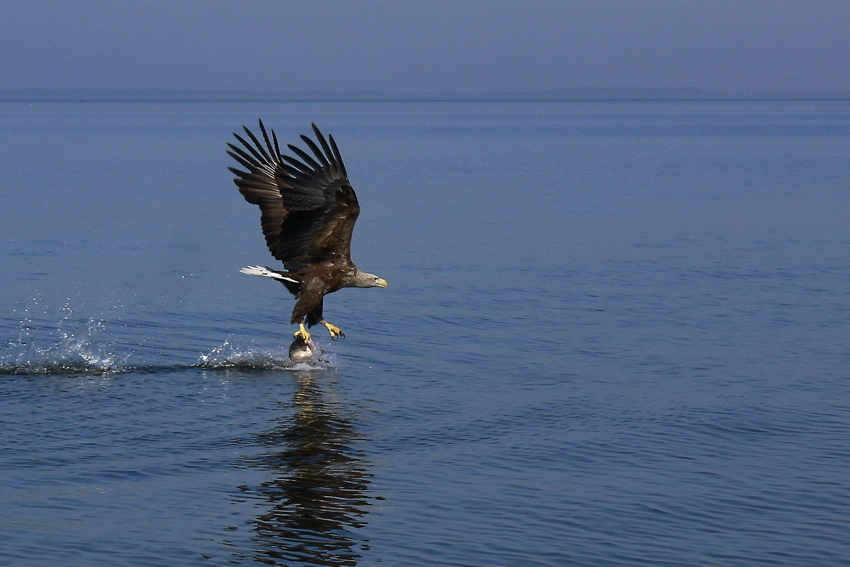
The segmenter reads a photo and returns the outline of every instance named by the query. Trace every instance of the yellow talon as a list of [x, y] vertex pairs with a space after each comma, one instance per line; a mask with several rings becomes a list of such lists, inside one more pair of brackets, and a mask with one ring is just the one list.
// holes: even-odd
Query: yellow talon
[[344, 338], [345, 336], [339, 327], [331, 324], [326, 321], [322, 320], [321, 323], [326, 326], [332, 338], [335, 338], [339, 337]]
[[302, 322], [299, 326], [299, 330], [294, 333], [295, 338], [301, 337], [305, 343], [309, 341], [311, 336]]

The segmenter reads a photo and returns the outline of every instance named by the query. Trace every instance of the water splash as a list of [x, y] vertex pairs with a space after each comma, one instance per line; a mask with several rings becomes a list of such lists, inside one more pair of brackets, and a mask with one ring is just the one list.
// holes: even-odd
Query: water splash
[[314, 363], [294, 362], [289, 358], [288, 346], [271, 347], [258, 345], [252, 342], [245, 344], [239, 344], [231, 340], [227, 340], [222, 344], [216, 347], [209, 354], [202, 354], [199, 358], [196, 366], [211, 369], [248, 369], [271, 370], [308, 370], [323, 369], [331, 367], [330, 361], [321, 358]]
[[58, 340], [46, 346], [39, 346], [27, 319], [23, 321], [18, 339], [9, 342], [6, 348], [0, 355], [0, 374], [101, 374], [122, 372], [121, 362], [97, 341], [97, 335], [104, 333], [104, 322], [93, 318], [72, 331], [64, 330], [69, 320], [67, 316], [58, 328]]

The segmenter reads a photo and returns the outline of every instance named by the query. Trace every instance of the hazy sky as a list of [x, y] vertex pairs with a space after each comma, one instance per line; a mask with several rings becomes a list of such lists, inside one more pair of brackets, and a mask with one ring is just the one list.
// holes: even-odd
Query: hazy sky
[[594, 88], [687, 88], [725, 94], [787, 91], [850, 92], [850, 0], [720, 0], [454, 1], [384, 2], [333, 1], [124, 1], [118, 0], [0, 1], [0, 90], [44, 88], [256, 90], [263, 91], [521, 93]]

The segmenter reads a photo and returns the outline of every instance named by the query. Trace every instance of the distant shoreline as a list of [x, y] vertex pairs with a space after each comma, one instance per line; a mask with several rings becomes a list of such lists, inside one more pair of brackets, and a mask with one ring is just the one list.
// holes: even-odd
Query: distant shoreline
[[0, 89], [0, 102], [551, 102], [605, 102], [724, 101], [850, 101], [850, 92], [802, 92], [716, 93], [691, 89], [644, 89], [616, 88], [612, 89], [578, 89], [529, 93], [467, 93], [335, 92], [230, 91], [145, 89], [141, 90], [78, 89]]

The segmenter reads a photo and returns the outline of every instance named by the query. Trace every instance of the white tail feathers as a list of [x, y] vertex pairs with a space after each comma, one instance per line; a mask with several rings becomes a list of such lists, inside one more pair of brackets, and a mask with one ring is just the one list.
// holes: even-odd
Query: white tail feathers
[[290, 277], [284, 275], [276, 271], [271, 270], [268, 268], [260, 266], [250, 266], [241, 269], [240, 272], [244, 274], [270, 278], [282, 281], [285, 281], [294, 283], [298, 283], [298, 281]]

